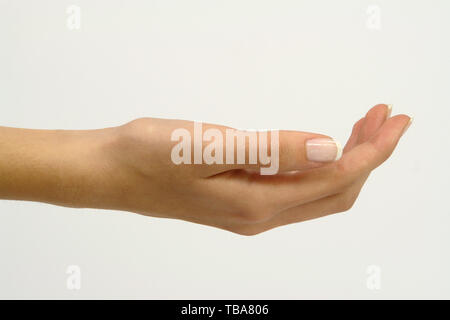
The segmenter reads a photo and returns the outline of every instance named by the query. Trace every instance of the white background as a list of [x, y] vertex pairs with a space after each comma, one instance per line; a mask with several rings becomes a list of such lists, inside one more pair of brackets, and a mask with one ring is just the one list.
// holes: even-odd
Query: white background
[[[244, 128], [281, 128], [325, 133], [345, 142], [353, 123], [376, 103], [393, 103], [395, 113], [414, 115], [414, 122], [390, 160], [372, 174], [353, 208], [347, 213], [280, 228], [250, 238], [191, 223], [151, 218], [123, 212], [71, 209], [30, 202], [0, 201], [0, 298], [376, 298], [450, 298], [449, 168], [450, 1], [421, 1], [331, 1], [168, 0], [154, 1], [35, 1], [0, 1], [0, 125], [31, 128], [84, 129], [118, 125], [143, 116], [197, 120]], [[81, 267], [81, 290], [68, 290], [66, 269], [70, 264]], [[73, 4], [81, 7], [81, 29], [71, 31], [67, 26], [67, 7]], [[367, 267], [377, 265], [381, 271], [381, 287], [375, 291], [367, 287]], [[374, 13], [379, 13], [380, 25], [373, 24]]]

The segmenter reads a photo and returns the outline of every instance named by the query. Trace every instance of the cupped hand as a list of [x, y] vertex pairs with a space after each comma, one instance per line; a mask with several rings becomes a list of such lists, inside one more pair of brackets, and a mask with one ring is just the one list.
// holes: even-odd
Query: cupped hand
[[[244, 235], [253, 235], [283, 225], [299, 222], [349, 210], [357, 198], [360, 191], [370, 173], [391, 155], [402, 135], [411, 122], [411, 118], [405, 115], [390, 116], [390, 107], [382, 104], [374, 107], [354, 125], [351, 135], [339, 160], [339, 148], [327, 136], [311, 133], [288, 131], [279, 131], [279, 167], [276, 175], [260, 175], [260, 169], [267, 166], [258, 161], [256, 164], [214, 164], [173, 163], [173, 149], [178, 142], [173, 139], [174, 131], [181, 128], [192, 134], [194, 144], [194, 123], [187, 121], [145, 118], [136, 120], [113, 130], [114, 139], [108, 139], [108, 143], [101, 149], [102, 164], [92, 173], [94, 189], [91, 194], [98, 194], [95, 203], [88, 206], [129, 211], [155, 217], [180, 219], [220, 228]], [[227, 127], [203, 124], [203, 132], [214, 128], [225, 136]], [[247, 142], [245, 151], [248, 160], [251, 147]], [[193, 145], [190, 159], [194, 158], [195, 149]], [[317, 140], [322, 149], [317, 149]]]

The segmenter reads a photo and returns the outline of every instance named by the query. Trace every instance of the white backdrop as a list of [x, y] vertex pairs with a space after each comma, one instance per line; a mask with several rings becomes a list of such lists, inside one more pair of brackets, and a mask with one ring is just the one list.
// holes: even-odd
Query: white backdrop
[[[450, 298], [449, 168], [450, 1], [356, 0], [334, 1], [166, 0], [154, 1], [71, 0], [0, 1], [0, 125], [33, 128], [84, 129], [118, 125], [143, 116], [198, 120], [243, 128], [274, 128], [321, 132], [346, 141], [353, 123], [376, 103], [393, 103], [393, 112], [414, 115], [414, 122], [390, 160], [372, 174], [353, 208], [347, 213], [280, 228], [252, 237], [239, 236], [228, 232], [185, 222], [150, 218], [122, 212], [71, 209], [30, 202], [0, 201], [0, 298], [377, 298]], [[67, 268], [73, 265], [81, 271], [80, 290], [67, 286]]]

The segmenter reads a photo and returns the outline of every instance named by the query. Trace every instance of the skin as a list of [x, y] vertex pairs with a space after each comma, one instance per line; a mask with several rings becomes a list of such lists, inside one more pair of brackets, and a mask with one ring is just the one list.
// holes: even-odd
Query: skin
[[[118, 127], [95, 130], [35, 130], [0, 127], [0, 198], [44, 202], [62, 206], [122, 210], [157, 217], [179, 219], [216, 227], [244, 235], [254, 235], [276, 227], [299, 222], [349, 210], [353, 205], [370, 173], [390, 156], [410, 122], [410, 117], [403, 115], [390, 117], [387, 105], [381, 104], [374, 107], [355, 124], [341, 160], [328, 163], [313, 163], [306, 159], [305, 140], [326, 136], [312, 133], [288, 131], [280, 131], [280, 169], [278, 174], [270, 176], [259, 175], [259, 165], [227, 165], [187, 164], [175, 165], [170, 158], [171, 149], [178, 142], [170, 141], [172, 131], [178, 128], [186, 128], [192, 132], [193, 125], [189, 121], [142, 118]], [[207, 124], [203, 129], [216, 128], [224, 132], [226, 127]]]

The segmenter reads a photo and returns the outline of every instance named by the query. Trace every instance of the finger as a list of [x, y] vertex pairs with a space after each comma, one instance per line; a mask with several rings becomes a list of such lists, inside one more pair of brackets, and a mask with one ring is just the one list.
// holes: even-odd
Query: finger
[[[323, 179], [311, 180], [303, 188], [299, 187], [301, 183], [308, 182], [308, 177], [314, 176], [310, 172], [302, 174], [296, 185], [298, 193], [304, 202], [296, 206], [271, 215], [263, 214], [259, 216], [260, 222], [246, 227], [254, 229], [244, 231], [251, 233], [257, 233], [280, 225], [308, 220], [332, 213], [348, 210], [360, 192], [362, 184], [352, 188], [347, 188], [339, 193], [339, 183], [353, 176], [357, 178], [363, 176], [387, 159], [394, 149], [403, 132], [408, 125], [410, 120], [409, 116], [399, 115], [386, 121], [386, 109], [378, 107], [368, 112], [366, 121], [361, 121], [355, 126], [347, 147], [354, 143], [358, 130], [361, 131], [363, 122], [367, 125], [370, 130], [365, 129], [365, 134], [368, 140], [350, 150], [339, 162], [326, 167], [313, 170], [315, 176], [324, 173]], [[268, 207], [266, 199], [281, 197], [288, 192], [278, 192], [283, 189], [276, 187], [271, 189], [272, 192], [258, 198], [250, 198], [258, 201], [260, 208], [253, 212], [263, 211]], [[332, 181], [338, 181], [338, 186], [333, 185]], [[371, 144], [376, 152], [370, 152]], [[287, 183], [281, 183], [280, 187], [285, 187]], [[315, 200], [311, 198], [315, 195], [319, 196]], [[257, 214], [252, 214], [253, 218], [258, 218]], [[358, 165], [350, 166], [351, 161]], [[279, 177], [266, 177], [273, 180]], [[294, 175], [292, 179], [297, 179], [298, 175]], [[365, 160], [359, 161], [360, 156]], [[316, 188], [322, 184], [323, 188]], [[305, 196], [310, 191], [309, 195]]]
[[244, 131], [233, 131], [233, 129], [229, 129], [224, 132], [225, 140], [223, 147], [223, 155], [224, 161], [221, 163], [211, 163], [201, 169], [209, 176], [222, 173], [230, 170], [243, 169], [253, 172], [257, 172], [264, 175], [273, 175], [278, 173], [315, 168], [334, 161], [340, 158], [342, 151], [340, 144], [330, 137], [325, 135], [313, 133], [294, 131], [250, 132]]
[[[334, 167], [326, 167], [322, 170], [315, 170], [310, 175], [306, 172], [302, 172], [286, 175], [260, 176], [257, 172], [251, 173], [243, 170], [237, 171], [228, 171], [209, 179], [207, 189], [211, 191], [221, 190], [224, 185], [228, 191], [219, 195], [213, 195], [216, 197], [228, 197], [234, 200], [244, 199], [246, 203], [274, 201], [267, 207], [276, 207], [274, 211], [280, 211], [328, 196], [339, 192], [341, 187], [346, 184], [345, 179], [335, 179]], [[349, 140], [346, 145], [347, 151], [357, 143], [358, 139], [358, 135], [364, 123], [365, 118], [358, 121], [354, 126]]]
[[348, 189], [355, 183], [388, 158], [394, 149], [400, 137], [410, 118], [405, 115], [398, 115], [387, 120], [373, 137], [367, 141], [355, 147], [344, 155], [341, 160], [327, 166], [289, 175], [263, 176], [253, 175], [237, 172], [229, 176], [224, 176], [217, 180], [218, 184], [228, 186], [227, 190], [232, 190], [233, 200], [245, 203], [256, 204], [255, 212], [263, 211], [269, 214], [262, 214], [266, 219], [284, 210], [336, 194]]
[[358, 137], [358, 143], [362, 143], [366, 141], [372, 137], [390, 116], [392, 109], [392, 105], [382, 104], [378, 104], [370, 109], [365, 116], [365, 120]]
[[[344, 149], [345, 154], [351, 150], [356, 146], [363, 143], [374, 135], [389, 117], [392, 109], [387, 105], [382, 104], [375, 106], [368, 111], [365, 117], [356, 122], [353, 128], [352, 133]], [[355, 200], [360, 191], [370, 172], [367, 173], [363, 175], [347, 189], [346, 194], [351, 194]], [[340, 199], [344, 197], [340, 194], [325, 197], [326, 199], [335, 198]], [[286, 213], [283, 213], [281, 219], [289, 219], [291, 218], [283, 217]], [[291, 217], [296, 221], [302, 217]], [[283, 212], [289, 211], [287, 210]]]
[[[358, 134], [356, 138], [352, 136], [353, 138], [346, 147], [345, 152], [347, 152], [355, 146], [365, 142], [373, 136], [378, 130], [382, 125], [390, 116], [392, 109], [391, 105], [380, 104], [375, 106], [369, 110], [364, 118], [360, 121]], [[356, 188], [361, 188], [364, 183], [368, 177], [369, 173], [362, 176], [358, 182], [354, 184]]]
[[[384, 104], [379, 104], [369, 110], [366, 115], [364, 123], [362, 127], [358, 136], [358, 144], [364, 143], [376, 134], [376, 133], [390, 116], [392, 111], [392, 106]], [[350, 188], [355, 192], [359, 194], [360, 191], [370, 174], [370, 172], [366, 172], [368, 173], [362, 175]]]
[[[317, 160], [318, 155], [320, 162], [330, 162], [335, 153], [334, 161], [339, 159], [340, 155], [339, 144], [336, 155], [335, 144], [330, 137], [302, 132], [284, 131], [280, 131], [280, 168], [279, 172], [283, 172], [295, 170], [302, 170], [317, 167], [323, 164], [316, 161], [311, 161], [311, 157], [316, 158], [312, 160]], [[392, 109], [390, 105], [382, 104], [378, 104], [368, 111], [365, 118], [361, 119], [354, 125], [351, 136], [344, 150], [346, 152], [359, 143], [363, 142], [373, 135], [389, 116]], [[238, 165], [237, 166], [222, 168], [221, 172], [233, 169], [256, 169], [260, 166]], [[324, 151], [320, 152], [320, 143], [314, 143], [314, 141], [323, 141], [323, 139], [327, 139], [331, 140], [331, 148], [328, 141], [325, 144]], [[295, 146], [300, 141], [304, 142], [305, 148]], [[308, 152], [308, 146], [315, 150]], [[247, 150], [251, 149], [247, 146]]]
[[351, 135], [346, 144], [343, 151], [345, 153], [352, 149], [355, 145], [357, 145], [359, 135], [359, 131], [360, 132], [365, 120], [365, 118], [362, 118], [356, 122], [353, 126]]
[[[266, 220], [253, 225], [241, 226], [240, 233], [247, 234], [256, 234], [280, 226], [309, 220], [340, 212], [348, 211], [353, 205], [359, 194], [364, 181], [356, 182], [354, 187], [348, 189], [343, 192], [321, 198], [317, 200], [287, 209]], [[400, 115], [387, 120], [375, 134], [367, 141], [356, 147], [346, 154], [341, 161], [347, 162], [343, 167], [348, 166], [350, 156], [356, 157], [350, 161], [361, 162], [356, 160], [357, 156], [363, 154], [371, 155], [362, 162], [365, 167], [366, 172], [369, 172], [387, 159], [392, 153], [400, 138], [411, 122], [411, 118], [405, 115]], [[352, 170], [361, 171], [361, 167], [355, 166]], [[374, 130], [375, 126], [370, 126]]]
[[360, 174], [360, 172], [369, 172], [384, 162], [392, 153], [399, 141], [405, 129], [409, 125], [411, 118], [406, 115], [397, 115], [386, 120], [373, 136], [365, 142], [357, 146], [342, 157], [339, 166], [341, 170], [350, 174]]
[[[286, 210], [275, 217], [273, 223], [277, 225], [299, 222], [323, 216], [332, 213], [346, 211], [351, 207], [359, 194], [364, 183], [370, 172], [364, 175], [349, 188], [346, 192], [326, 197], [314, 202], [315, 204], [299, 206]], [[359, 120], [355, 125], [351, 136], [344, 150], [345, 154], [357, 145], [365, 142], [375, 134], [389, 117], [392, 109], [391, 106], [381, 104], [376, 106], [369, 110], [364, 118]]]
[[246, 235], [254, 235], [277, 227], [306, 221], [323, 217], [329, 215], [349, 210], [352, 204], [352, 197], [341, 194], [336, 194], [311, 202], [296, 207], [290, 208], [278, 214], [271, 219], [253, 224], [230, 225], [228, 229], [235, 232]]

